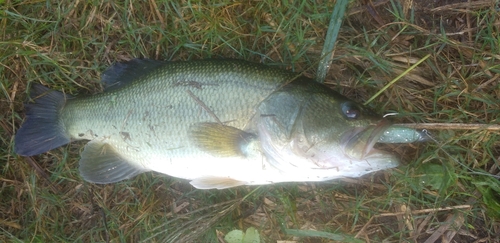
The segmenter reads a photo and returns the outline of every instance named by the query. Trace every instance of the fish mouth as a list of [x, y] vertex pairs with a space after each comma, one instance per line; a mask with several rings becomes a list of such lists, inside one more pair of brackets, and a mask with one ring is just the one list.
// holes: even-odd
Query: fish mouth
[[383, 134], [386, 129], [391, 125], [389, 121], [384, 119], [374, 125], [370, 125], [366, 127], [361, 127], [355, 128], [349, 131], [344, 134], [342, 140], [342, 144], [344, 144], [344, 151], [346, 155], [353, 159], [365, 159], [373, 155], [377, 155], [383, 152], [373, 148], [375, 144]]

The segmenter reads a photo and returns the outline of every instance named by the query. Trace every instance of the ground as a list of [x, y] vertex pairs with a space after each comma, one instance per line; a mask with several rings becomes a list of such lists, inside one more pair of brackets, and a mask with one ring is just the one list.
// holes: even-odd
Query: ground
[[[415, 123], [429, 131], [433, 139], [424, 143], [379, 146], [396, 153], [404, 165], [358, 178], [319, 183], [292, 183], [221, 190], [196, 190], [185, 181], [154, 173], [147, 173], [130, 180], [109, 185], [95, 185], [84, 182], [78, 173], [78, 161], [84, 142], [76, 142], [37, 156], [22, 157], [15, 154], [13, 137], [23, 120], [29, 84], [36, 83], [74, 95], [90, 95], [101, 91], [100, 73], [112, 63], [138, 57], [168, 60], [189, 60], [212, 57], [245, 59], [295, 71], [311, 77], [315, 77], [331, 14], [335, 5], [333, 1], [186, 1], [23, 1], [1, 0], [0, 5], [0, 112], [0, 242], [222, 242], [225, 235], [232, 230], [256, 227], [263, 242], [383, 242], [500, 242], [500, 143], [499, 139], [500, 105], [500, 7], [495, 0], [463, 1], [388, 1], [351, 1], [348, 6], [325, 83], [345, 95], [360, 102], [366, 102], [379, 91], [384, 91], [367, 105], [380, 113], [398, 113], [392, 117], [393, 123]], [[409, 68], [422, 59], [426, 59], [414, 68]], [[400, 74], [403, 78], [389, 85]]]

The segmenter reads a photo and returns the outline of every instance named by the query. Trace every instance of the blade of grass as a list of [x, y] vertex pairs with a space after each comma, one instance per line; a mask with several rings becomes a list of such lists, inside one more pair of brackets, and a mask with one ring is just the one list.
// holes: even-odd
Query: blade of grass
[[496, 124], [475, 124], [453, 123], [401, 123], [399, 124], [393, 124], [395, 125], [408, 127], [416, 129], [440, 130], [477, 130], [496, 131], [500, 131], [500, 125]]
[[333, 53], [335, 45], [345, 12], [349, 0], [338, 0], [334, 8], [333, 12], [331, 16], [326, 38], [321, 55], [321, 59], [319, 63], [316, 78], [316, 82], [323, 83], [332, 62], [333, 57]]
[[286, 229], [285, 232], [286, 234], [295, 236], [304, 237], [317, 237], [322, 238], [329, 239], [342, 242], [349, 242], [360, 243], [365, 242], [361, 240], [353, 238], [354, 237], [343, 234], [340, 234], [325, 232], [309, 230]]
[[394, 79], [386, 85], [379, 91], [364, 103], [364, 105], [367, 105], [381, 94], [388, 88], [412, 70], [431, 56], [431, 54], [428, 54], [425, 56], [416, 63], [410, 67]]

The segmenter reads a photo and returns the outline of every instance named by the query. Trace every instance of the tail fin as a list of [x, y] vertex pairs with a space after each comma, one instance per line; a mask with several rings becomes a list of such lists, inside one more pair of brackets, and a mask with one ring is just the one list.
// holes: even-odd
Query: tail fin
[[70, 138], [65, 131], [65, 127], [59, 116], [60, 111], [65, 106], [66, 99], [70, 97], [60, 92], [51, 90], [39, 84], [34, 84], [31, 89], [30, 95], [36, 102], [25, 104], [26, 116], [25, 121], [15, 136], [15, 152], [20, 155], [25, 156], [30, 156], [40, 154], [61, 146], [70, 142]]

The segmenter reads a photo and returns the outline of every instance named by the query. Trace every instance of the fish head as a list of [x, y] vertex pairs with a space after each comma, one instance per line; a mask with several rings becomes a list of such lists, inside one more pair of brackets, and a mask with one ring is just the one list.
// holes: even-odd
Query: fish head
[[374, 149], [375, 144], [390, 125], [388, 121], [377, 115], [366, 107], [351, 100], [327, 88], [305, 89], [285, 89], [270, 96], [260, 106], [261, 121], [258, 125], [258, 131], [261, 144], [264, 153], [271, 165], [283, 171], [290, 170], [310, 170], [317, 174], [322, 174], [317, 180], [323, 180], [341, 177], [357, 177], [370, 172], [395, 167], [399, 163], [395, 156], [385, 151]]

